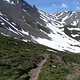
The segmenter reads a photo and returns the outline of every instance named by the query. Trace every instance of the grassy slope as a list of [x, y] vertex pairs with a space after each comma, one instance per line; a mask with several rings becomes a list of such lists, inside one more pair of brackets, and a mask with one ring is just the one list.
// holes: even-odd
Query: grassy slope
[[32, 68], [36, 67], [37, 63], [41, 61], [40, 60], [44, 57], [42, 56], [45, 52], [44, 48], [43, 47], [42, 49], [40, 45], [37, 45], [33, 43], [27, 43], [17, 40], [12, 39], [14, 38], [9, 38], [1, 36], [0, 37], [0, 80], [13, 80], [20, 79], [21, 76], [25, 78], [26, 79], [28, 79], [29, 75], [28, 77], [28, 73]]
[[[52, 53], [53, 54], [49, 54], [49, 59], [48, 60], [44, 65], [39, 76], [39, 80], [80, 80], [80, 54], [76, 54], [72, 53], [74, 54], [70, 53], [66, 53], [58, 52], [56, 55]], [[76, 78], [76, 72], [78, 76]], [[67, 78], [69, 75], [70, 77], [67, 79]], [[75, 74], [75, 78], [74, 76]]]
[[[41, 71], [39, 78], [39, 80], [64, 80], [65, 76], [71, 73], [77, 68], [75, 67], [79, 67], [80, 63], [80, 55], [78, 54], [68, 54], [60, 52], [55, 53], [47, 51], [45, 47], [41, 45], [28, 42], [27, 43], [17, 40], [15, 40], [12, 38], [1, 36], [0, 37], [0, 80], [29, 80], [29, 77], [28, 73], [31, 69], [35, 68], [40, 61], [44, 58], [44, 54], [48, 54], [48, 56], [49, 56], [47, 61], [44, 65]], [[55, 65], [55, 69], [54, 67]]]

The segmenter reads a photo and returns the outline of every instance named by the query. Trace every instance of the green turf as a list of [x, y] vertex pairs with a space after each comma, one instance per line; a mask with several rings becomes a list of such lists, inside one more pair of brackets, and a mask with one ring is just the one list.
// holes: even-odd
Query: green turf
[[[65, 80], [65, 77], [69, 74], [73, 72], [76, 68], [80, 66], [80, 54], [68, 53], [57, 51], [57, 53], [51, 52], [46, 50], [47, 48], [47, 47], [37, 44], [31, 43], [33, 42], [28, 42], [26, 43], [19, 40], [8, 37], [2, 36], [0, 36], [0, 80], [29, 80], [29, 76], [28, 73], [31, 69], [36, 68], [38, 63], [43, 59], [46, 57], [43, 55], [47, 54], [48, 56], [47, 61], [43, 66], [39, 76], [39, 80]], [[55, 65], [55, 69], [54, 67]]]

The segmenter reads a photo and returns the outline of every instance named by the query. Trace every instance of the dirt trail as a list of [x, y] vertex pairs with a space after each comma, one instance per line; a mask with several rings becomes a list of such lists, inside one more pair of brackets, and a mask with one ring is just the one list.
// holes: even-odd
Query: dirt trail
[[80, 70], [78, 69], [76, 69], [73, 73], [68, 75], [68, 77], [67, 75], [65, 80], [77, 80], [79, 78], [80, 74]]
[[30, 79], [28, 80], [38, 80], [38, 77], [40, 72], [43, 65], [47, 60], [45, 59], [43, 60], [39, 63], [37, 68], [33, 69], [29, 72]]

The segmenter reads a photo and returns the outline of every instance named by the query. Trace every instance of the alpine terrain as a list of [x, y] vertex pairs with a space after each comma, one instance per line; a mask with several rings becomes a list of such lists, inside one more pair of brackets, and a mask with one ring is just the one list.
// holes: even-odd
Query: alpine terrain
[[66, 12], [61, 12], [53, 14], [48, 14], [42, 11], [38, 11], [38, 9], [34, 6], [36, 5], [31, 6], [26, 2], [23, 0], [0, 0], [0, 33], [1, 35], [10, 36], [16, 38], [21, 39], [21, 40], [26, 42], [29, 41], [45, 45], [46, 46], [62, 51], [68, 51], [77, 53], [80, 52], [80, 22], [80, 12], [74, 12], [70, 11]]
[[80, 12], [70, 11], [66, 11], [58, 12], [53, 14], [49, 14], [41, 10], [38, 10], [35, 5], [32, 6], [27, 3], [26, 1], [22, 0], [0, 0], [0, 80], [80, 80]]

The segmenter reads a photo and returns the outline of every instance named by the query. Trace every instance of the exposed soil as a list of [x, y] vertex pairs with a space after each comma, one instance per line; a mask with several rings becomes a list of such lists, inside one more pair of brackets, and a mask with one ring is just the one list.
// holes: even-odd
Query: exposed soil
[[42, 60], [38, 65], [37, 68], [33, 69], [29, 72], [30, 79], [28, 80], [38, 80], [38, 77], [40, 72], [43, 65], [47, 60], [46, 59]]

